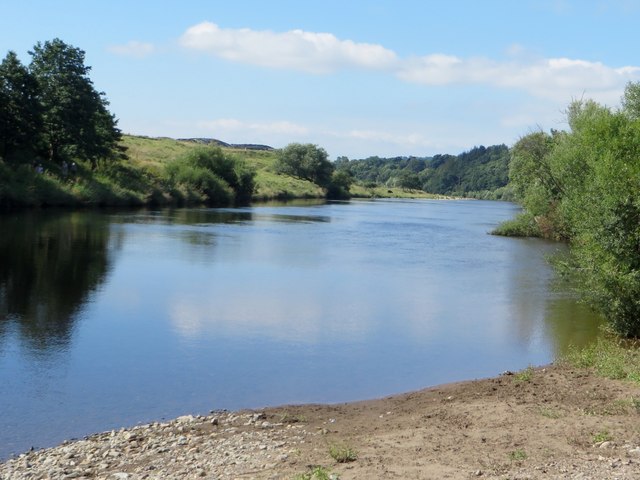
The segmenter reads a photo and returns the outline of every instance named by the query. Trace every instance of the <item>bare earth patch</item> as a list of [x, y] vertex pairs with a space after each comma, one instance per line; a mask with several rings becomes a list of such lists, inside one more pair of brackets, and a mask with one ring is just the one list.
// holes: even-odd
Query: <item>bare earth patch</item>
[[310, 478], [312, 469], [318, 466], [331, 478], [350, 479], [557, 479], [640, 479], [640, 389], [633, 383], [598, 378], [588, 371], [561, 366], [552, 366], [489, 379], [453, 384], [371, 401], [334, 405], [310, 405], [270, 408], [259, 411], [227, 412], [198, 417], [184, 416], [170, 422], [147, 425], [100, 434], [50, 449], [28, 453], [0, 465], [0, 479], [90, 478], [95, 479], [279, 479]]

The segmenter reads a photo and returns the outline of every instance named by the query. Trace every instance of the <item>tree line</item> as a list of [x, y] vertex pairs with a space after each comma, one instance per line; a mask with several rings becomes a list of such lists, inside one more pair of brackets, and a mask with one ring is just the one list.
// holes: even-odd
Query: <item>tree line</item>
[[555, 262], [559, 271], [572, 279], [584, 299], [601, 312], [618, 334], [630, 337], [640, 337], [640, 83], [629, 83], [626, 87], [620, 108], [612, 108], [588, 99], [571, 102], [566, 111], [568, 131], [535, 131], [520, 138], [513, 147], [509, 170], [510, 184], [524, 208], [523, 215], [499, 227], [496, 233], [511, 235], [532, 235], [568, 241], [571, 254]]
[[458, 155], [440, 154], [430, 157], [405, 157], [383, 158], [375, 156], [364, 159], [350, 160], [346, 157], [338, 157], [335, 163], [337, 171], [347, 172], [357, 182], [368, 187], [381, 186], [422, 190], [429, 193], [448, 195], [487, 198], [502, 198], [507, 190], [505, 188], [508, 182], [509, 149], [505, 144], [486, 147], [479, 146]]

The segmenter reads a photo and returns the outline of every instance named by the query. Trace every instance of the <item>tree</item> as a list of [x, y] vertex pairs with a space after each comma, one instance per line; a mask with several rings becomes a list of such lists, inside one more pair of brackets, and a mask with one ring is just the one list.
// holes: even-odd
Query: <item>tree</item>
[[334, 167], [332, 163], [328, 160], [328, 154], [324, 149], [312, 144], [305, 144], [293, 143], [288, 145], [280, 151], [276, 163], [276, 169], [278, 173], [286, 174], [308, 180], [322, 187], [326, 187], [330, 184]]
[[632, 118], [637, 120], [640, 119], [640, 82], [629, 82], [626, 87], [622, 101], [623, 110]]
[[327, 186], [327, 199], [348, 199], [351, 197], [350, 188], [353, 182], [353, 178], [351, 174], [348, 170], [343, 168], [344, 169], [335, 170], [332, 175], [331, 181]]
[[37, 83], [27, 69], [19, 60], [13, 51], [9, 51], [0, 65], [0, 156], [6, 160], [15, 161], [23, 160], [32, 156], [38, 146], [42, 124], [42, 113], [38, 99], [39, 92]]
[[120, 134], [115, 118], [107, 109], [108, 103], [104, 97], [104, 93], [96, 91], [88, 75], [91, 67], [84, 65], [85, 51], [66, 44], [58, 38], [42, 44], [38, 42], [30, 53], [32, 57], [30, 71], [37, 81], [40, 89], [40, 98], [44, 113], [44, 125], [43, 134], [46, 145], [46, 155], [50, 161], [57, 162], [73, 157], [90, 161], [94, 169], [99, 159], [110, 155], [116, 147]]
[[568, 274], [586, 301], [598, 309], [620, 335], [640, 338], [640, 118], [634, 114], [637, 96], [640, 91], [640, 83], [627, 85], [622, 110], [616, 111], [590, 100], [573, 102], [566, 111], [570, 131], [546, 133], [538, 132], [525, 136], [514, 145], [510, 173], [511, 182], [519, 194], [527, 213], [534, 216], [539, 226], [542, 221], [547, 227], [548, 236], [562, 237], [570, 242], [570, 257], [556, 262], [561, 272]]

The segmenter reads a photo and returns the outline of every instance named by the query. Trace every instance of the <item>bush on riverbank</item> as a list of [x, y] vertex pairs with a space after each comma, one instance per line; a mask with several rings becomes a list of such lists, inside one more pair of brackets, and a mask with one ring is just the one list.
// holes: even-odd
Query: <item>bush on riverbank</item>
[[[640, 156], [640, 105], [633, 101], [640, 93], [640, 83], [629, 83], [626, 89], [622, 109], [616, 110], [589, 100], [572, 102], [566, 111], [570, 131], [535, 132], [522, 137], [513, 147], [509, 173], [511, 184], [525, 211], [525, 216], [497, 229], [500, 234], [531, 234], [570, 242], [570, 254], [565, 261], [556, 262], [560, 272], [574, 279], [583, 298], [601, 312], [619, 334], [629, 337], [640, 337]], [[529, 228], [532, 224], [528, 219], [534, 219], [539, 231]]]
[[178, 204], [189, 203], [205, 203], [213, 205], [245, 204], [250, 202], [255, 186], [254, 180], [255, 172], [249, 168], [241, 161], [225, 155], [219, 147], [202, 147], [191, 151], [180, 158], [165, 164], [165, 177], [169, 191]]

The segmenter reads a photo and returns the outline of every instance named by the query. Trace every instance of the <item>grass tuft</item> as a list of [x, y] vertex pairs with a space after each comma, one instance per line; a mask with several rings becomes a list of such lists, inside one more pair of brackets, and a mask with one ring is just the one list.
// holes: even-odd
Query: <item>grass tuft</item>
[[528, 456], [524, 450], [520, 449], [516, 449], [516, 450], [509, 452], [509, 459], [514, 462], [520, 462], [525, 460], [529, 457]]
[[562, 357], [561, 361], [574, 367], [592, 369], [599, 375], [606, 378], [632, 381], [640, 384], [640, 352], [636, 346], [610, 336], [600, 338], [592, 344], [584, 348], [570, 348], [567, 354]]
[[532, 366], [530, 366], [525, 369], [521, 371], [516, 373], [513, 378], [514, 382], [522, 383], [529, 382], [532, 380], [534, 374], [534, 370]]
[[308, 470], [310, 471], [300, 474], [293, 477], [293, 480], [339, 480], [339, 475], [330, 473], [325, 467], [319, 466], [313, 466]]
[[592, 443], [596, 444], [612, 440], [612, 436], [610, 435], [608, 431], [604, 430], [594, 434], [592, 438]]
[[334, 444], [329, 446], [329, 454], [336, 462], [341, 463], [347, 463], [352, 462], [357, 460], [358, 454], [356, 450], [351, 447], [347, 445], [341, 444]]

